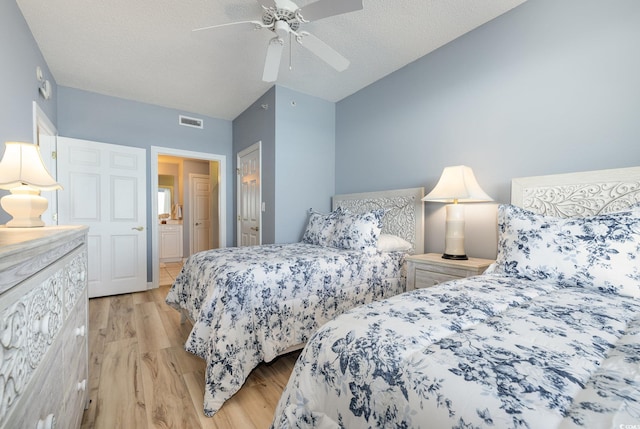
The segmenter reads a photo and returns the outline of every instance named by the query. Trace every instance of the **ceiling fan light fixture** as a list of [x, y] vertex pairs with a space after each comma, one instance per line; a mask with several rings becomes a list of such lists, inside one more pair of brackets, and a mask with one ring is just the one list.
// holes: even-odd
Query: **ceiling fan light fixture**
[[263, 7], [262, 23], [255, 21], [245, 21], [199, 28], [192, 31], [197, 31], [237, 24], [250, 23], [254, 25], [256, 29], [267, 28], [277, 35], [268, 44], [262, 80], [266, 82], [276, 82], [283, 49], [285, 35], [295, 36], [297, 42], [338, 71], [344, 71], [350, 64], [348, 60], [321, 40], [305, 31], [298, 31], [303, 22], [308, 22], [363, 9], [362, 0], [318, 0], [300, 8], [291, 0], [255, 0]]

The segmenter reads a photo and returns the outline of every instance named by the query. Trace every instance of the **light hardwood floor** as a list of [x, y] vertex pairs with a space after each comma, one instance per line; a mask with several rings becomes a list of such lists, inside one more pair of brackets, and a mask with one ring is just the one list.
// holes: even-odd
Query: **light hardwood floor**
[[169, 287], [163, 286], [157, 289], [138, 293], [93, 299], [89, 300], [89, 395], [91, 402], [83, 417], [82, 428], [110, 429], [179, 428], [225, 428], [260, 429], [269, 427], [278, 401], [291, 373], [299, 352], [283, 356], [268, 364], [262, 364], [253, 371], [242, 388], [210, 419], [202, 413], [205, 362], [182, 348], [192, 325], [188, 321], [181, 326], [179, 314], [163, 302]]
[[176, 277], [180, 272], [183, 265], [182, 262], [160, 262], [160, 270], [159, 285], [172, 285]]

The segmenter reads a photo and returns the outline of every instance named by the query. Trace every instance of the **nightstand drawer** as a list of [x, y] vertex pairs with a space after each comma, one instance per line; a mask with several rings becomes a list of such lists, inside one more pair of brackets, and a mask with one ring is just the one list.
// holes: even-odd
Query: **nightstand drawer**
[[481, 274], [495, 261], [487, 259], [471, 258], [467, 260], [457, 260], [443, 259], [440, 254], [430, 253], [421, 255], [414, 255], [406, 257], [407, 269], [407, 285], [406, 289], [410, 290], [429, 287], [448, 281]]
[[424, 270], [417, 268], [415, 272], [415, 287], [420, 288], [429, 287], [443, 282], [460, 278], [456, 276], [433, 272], [433, 271]]

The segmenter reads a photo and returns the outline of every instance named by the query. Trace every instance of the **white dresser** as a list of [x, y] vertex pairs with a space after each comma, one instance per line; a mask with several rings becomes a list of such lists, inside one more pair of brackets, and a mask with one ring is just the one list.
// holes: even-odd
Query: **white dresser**
[[88, 397], [88, 391], [87, 248], [87, 226], [57, 226], [40, 228], [0, 228], [0, 428], [51, 429], [79, 428]]

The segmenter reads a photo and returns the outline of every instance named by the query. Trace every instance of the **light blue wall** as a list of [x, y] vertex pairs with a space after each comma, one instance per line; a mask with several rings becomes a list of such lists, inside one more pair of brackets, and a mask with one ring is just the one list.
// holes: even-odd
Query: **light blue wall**
[[[16, 141], [33, 142], [33, 128], [32, 105], [34, 99], [50, 120], [55, 124], [57, 117], [56, 98], [57, 86], [29, 29], [15, 1], [11, 0], [1, 0], [0, 5], [0, 158], [4, 153], [5, 141]], [[46, 101], [39, 96], [36, 74], [37, 65], [41, 67], [45, 77], [52, 84], [53, 94], [50, 100]], [[0, 208], [0, 224], [4, 224], [12, 218]], [[6, 195], [7, 191], [0, 190], [0, 197]]]
[[312, 208], [325, 213], [331, 209], [331, 197], [335, 194], [335, 104], [324, 100], [297, 92], [277, 85], [276, 98], [276, 205], [275, 243], [299, 242], [306, 226], [308, 209]]
[[[227, 156], [227, 166], [231, 165], [232, 143], [232, 121], [217, 119], [161, 107], [98, 94], [60, 86], [58, 90], [58, 131], [61, 136], [143, 148], [147, 150], [147, 184], [150, 185], [150, 147], [155, 146], [201, 152]], [[232, 203], [234, 191], [232, 170], [229, 166], [226, 173], [227, 193], [227, 246], [233, 245], [233, 207]], [[204, 119], [204, 128], [200, 129], [178, 125], [179, 113]], [[150, 276], [151, 273], [151, 232], [150, 228], [147, 239], [149, 255], [148, 262]], [[151, 207], [151, 194], [147, 193], [147, 206]], [[148, 210], [148, 224], [151, 224], [151, 210]]]
[[[605, 2], [598, 0], [530, 0], [513, 10], [347, 98], [337, 104], [336, 145], [336, 193], [424, 186], [427, 192], [435, 185], [444, 166], [461, 164], [470, 165], [484, 190], [502, 204], [510, 200], [510, 178], [517, 177], [640, 165], [640, 2], [636, 0]], [[491, 258], [495, 253], [495, 207], [467, 205], [467, 254]], [[438, 203], [427, 203], [425, 244], [427, 251], [443, 252], [444, 211]]]
[[237, 153], [258, 141], [262, 141], [262, 199], [265, 204], [262, 222], [262, 240], [263, 244], [300, 241], [306, 222], [308, 209], [326, 210], [330, 208], [330, 198], [334, 194], [335, 172], [334, 166], [335, 152], [335, 104], [275, 85], [233, 121], [234, 163]]
[[[262, 243], [267, 244], [275, 242], [275, 165], [275, 147], [276, 87], [273, 86], [233, 121], [233, 170], [237, 168], [237, 154], [260, 140], [262, 161], [261, 170], [261, 185], [262, 199], [265, 203], [266, 209], [262, 214]], [[237, 224], [234, 220], [234, 240], [237, 233]], [[234, 175], [234, 190], [237, 185], [237, 176]], [[237, 204], [234, 191], [234, 209]]]

